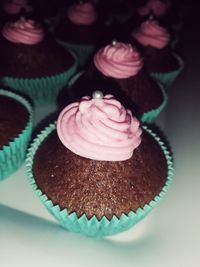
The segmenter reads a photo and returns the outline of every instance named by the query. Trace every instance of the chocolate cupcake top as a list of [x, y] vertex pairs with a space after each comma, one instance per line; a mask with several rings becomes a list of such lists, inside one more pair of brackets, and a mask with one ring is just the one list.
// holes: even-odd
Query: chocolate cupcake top
[[22, 132], [26, 125], [29, 119], [29, 113], [25, 106], [18, 101], [11, 97], [4, 95], [0, 89], [0, 133], [1, 131], [0, 138], [0, 149], [7, 145]]

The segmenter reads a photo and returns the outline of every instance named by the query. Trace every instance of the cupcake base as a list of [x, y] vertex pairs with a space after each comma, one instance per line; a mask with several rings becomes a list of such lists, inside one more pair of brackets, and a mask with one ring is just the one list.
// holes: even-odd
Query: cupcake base
[[142, 208], [138, 208], [134, 211], [130, 211], [129, 213], [125, 214], [123, 213], [119, 218], [115, 215], [109, 219], [104, 216], [100, 219], [95, 216], [88, 218], [85, 213], [80, 216], [75, 212], [70, 212], [66, 209], [61, 208], [61, 206], [53, 204], [52, 200], [47, 197], [39, 188], [34, 177], [33, 168], [33, 164], [35, 157], [37, 151], [41, 144], [55, 129], [55, 125], [52, 124], [44, 130], [34, 141], [29, 151], [26, 162], [28, 175], [31, 186], [52, 215], [57, 219], [64, 228], [70, 231], [94, 237], [101, 237], [107, 235], [111, 235], [123, 231], [127, 230], [147, 215], [152, 209], [161, 199], [167, 191], [172, 181], [173, 171], [173, 165], [172, 158], [168, 150], [163, 141], [150, 130], [144, 127], [145, 132], [151, 135], [160, 147], [166, 161], [167, 170], [166, 179], [163, 185], [157, 194], [148, 203], [144, 204]]

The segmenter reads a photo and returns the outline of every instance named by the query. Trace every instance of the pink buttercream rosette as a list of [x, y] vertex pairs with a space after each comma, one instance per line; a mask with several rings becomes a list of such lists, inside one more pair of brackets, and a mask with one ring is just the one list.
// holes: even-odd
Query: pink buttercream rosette
[[158, 22], [150, 19], [142, 23], [140, 27], [132, 32], [132, 37], [136, 39], [138, 42], [144, 46], [150, 46], [154, 47], [158, 49], [161, 49], [165, 47], [169, 44], [170, 39], [170, 35], [167, 30], [164, 27], [160, 26]]
[[22, 18], [17, 21], [18, 22], [14, 22], [6, 23], [4, 26], [2, 30], [2, 35], [9, 41], [15, 43], [25, 44], [29, 45], [33, 45], [38, 43], [42, 41], [44, 37], [44, 32], [40, 24], [38, 24], [32, 20], [27, 20], [23, 18]]
[[83, 25], [90, 25], [96, 22], [97, 17], [94, 6], [92, 3], [88, 2], [84, 3], [82, 3], [69, 7], [67, 14], [70, 21], [76, 24]]
[[132, 115], [131, 111], [126, 109], [111, 95], [106, 95], [104, 98], [98, 99], [87, 97], [82, 98], [80, 102], [74, 103], [66, 107], [59, 116], [57, 123], [57, 133], [62, 143], [70, 150], [74, 153], [80, 156], [94, 160], [113, 161], [122, 161], [131, 158], [134, 150], [138, 147], [141, 142], [141, 135], [142, 131], [139, 127], [139, 121], [134, 117]]

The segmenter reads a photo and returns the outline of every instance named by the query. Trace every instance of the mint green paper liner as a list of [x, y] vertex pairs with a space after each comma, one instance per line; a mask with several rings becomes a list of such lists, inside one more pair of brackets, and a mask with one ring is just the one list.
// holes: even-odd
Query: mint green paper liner
[[69, 49], [73, 51], [76, 55], [78, 59], [78, 64], [80, 67], [84, 66], [87, 62], [90, 56], [93, 52], [94, 50], [94, 46], [89, 44], [79, 44], [70, 43], [58, 40], [57, 40], [61, 45], [67, 49]]
[[151, 110], [142, 114], [141, 119], [140, 117], [141, 122], [142, 122], [145, 123], [143, 122], [149, 123], [156, 119], [156, 118], [162, 111], [165, 107], [168, 101], [168, 97], [162, 84], [157, 84], [159, 85], [162, 92], [163, 98], [162, 104], [157, 108]]
[[33, 101], [35, 105], [41, 105], [54, 103], [59, 92], [67, 83], [68, 81], [75, 72], [77, 68], [77, 60], [75, 60], [75, 62], [72, 67], [65, 71], [65, 72], [50, 76], [43, 77], [39, 78], [22, 78], [6, 77], [2, 77], [2, 81], [4, 85], [15, 89], [29, 96]]
[[108, 235], [112, 235], [126, 230], [130, 228], [147, 215], [157, 204], [167, 192], [172, 182], [173, 176], [173, 163], [171, 155], [163, 141], [158, 136], [145, 126], [142, 127], [146, 131], [157, 141], [161, 148], [166, 158], [168, 168], [167, 175], [166, 183], [160, 193], [151, 201], [142, 208], [139, 208], [136, 212], [132, 211], [127, 215], [123, 214], [119, 220], [115, 215], [110, 221], [104, 216], [100, 221], [94, 216], [88, 220], [85, 214], [79, 218], [78, 218], [75, 212], [70, 214], [69, 215], [67, 209], [62, 209], [57, 205], [53, 205], [52, 201], [38, 188], [33, 175], [32, 168], [34, 157], [39, 146], [50, 133], [55, 130], [55, 124], [51, 124], [43, 130], [36, 138], [31, 145], [28, 151], [26, 162], [27, 173], [30, 184], [38, 197], [48, 210], [58, 221], [66, 230], [77, 233], [93, 237], [102, 237]]
[[179, 75], [182, 71], [184, 67], [184, 63], [182, 59], [176, 54], [173, 55], [177, 58], [177, 59], [179, 63], [179, 68], [177, 70], [169, 72], [164, 73], [154, 72], [150, 73], [150, 76], [158, 82], [162, 84], [165, 88], [169, 88], [175, 81]]
[[0, 181], [4, 180], [6, 178], [18, 169], [21, 165], [24, 162], [28, 143], [30, 139], [32, 132], [32, 122], [33, 118], [32, 109], [31, 105], [22, 97], [12, 92], [2, 89], [0, 89], [0, 95], [2, 95], [7, 96], [16, 100], [22, 104], [27, 110], [29, 114], [29, 119], [24, 129], [22, 129], [21, 133], [17, 136], [11, 141], [10, 140], [9, 144], [0, 149]]

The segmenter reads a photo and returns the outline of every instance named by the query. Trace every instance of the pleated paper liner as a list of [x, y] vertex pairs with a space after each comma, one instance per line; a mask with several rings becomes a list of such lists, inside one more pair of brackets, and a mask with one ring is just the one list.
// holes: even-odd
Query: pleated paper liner
[[39, 105], [45, 105], [55, 103], [57, 96], [59, 92], [67, 83], [70, 78], [75, 74], [77, 67], [78, 62], [77, 61], [76, 57], [73, 52], [73, 55], [75, 59], [75, 60], [74, 64], [68, 69], [66, 71], [50, 76], [43, 77], [37, 78], [17, 78], [8, 76], [6, 77], [2, 77], [2, 81], [4, 85], [12, 88], [16, 90], [25, 94], [31, 98], [36, 106]]
[[153, 79], [162, 84], [166, 89], [172, 86], [175, 81], [180, 74], [184, 68], [184, 63], [181, 57], [176, 54], [174, 54], [179, 64], [179, 68], [176, 70], [169, 72], [162, 73], [160, 72], [151, 72], [150, 75]]
[[4, 180], [5, 179], [10, 175], [16, 171], [22, 164], [24, 162], [27, 148], [31, 135], [32, 131], [32, 125], [33, 115], [32, 108], [28, 101], [22, 97], [12, 92], [2, 89], [0, 89], [0, 95], [6, 96], [11, 98], [17, 101], [23, 105], [27, 110], [29, 114], [29, 118], [24, 128], [13, 140], [9, 142], [9, 144], [0, 149], [0, 181]]
[[155, 139], [160, 146], [165, 156], [167, 164], [167, 173], [166, 182], [160, 193], [153, 199], [142, 208], [139, 208], [136, 212], [130, 211], [129, 215], [123, 214], [119, 219], [114, 215], [110, 221], [105, 216], [99, 221], [94, 215], [91, 219], [87, 219], [85, 214], [78, 218], [77, 214], [74, 212], [70, 214], [68, 213], [67, 209], [61, 209], [58, 205], [54, 205], [50, 199], [39, 189], [34, 178], [32, 166], [34, 161], [34, 157], [38, 149], [41, 144], [50, 133], [55, 130], [55, 124], [51, 124], [41, 132], [33, 142], [29, 150], [26, 161], [27, 173], [30, 184], [37, 195], [48, 210], [58, 221], [66, 230], [73, 232], [82, 234], [87, 236], [96, 237], [101, 237], [118, 233], [127, 230], [133, 226], [147, 215], [161, 200], [168, 190], [172, 182], [173, 176], [173, 162], [172, 157], [167, 147], [163, 141], [158, 136], [145, 126], [142, 128], [146, 131]]
[[163, 110], [165, 107], [168, 101], [168, 97], [163, 86], [162, 85], [158, 83], [158, 85], [159, 85], [162, 92], [163, 98], [163, 100], [160, 106], [144, 113], [141, 116], [140, 120], [144, 123], [144, 122], [149, 123], [153, 122]]

